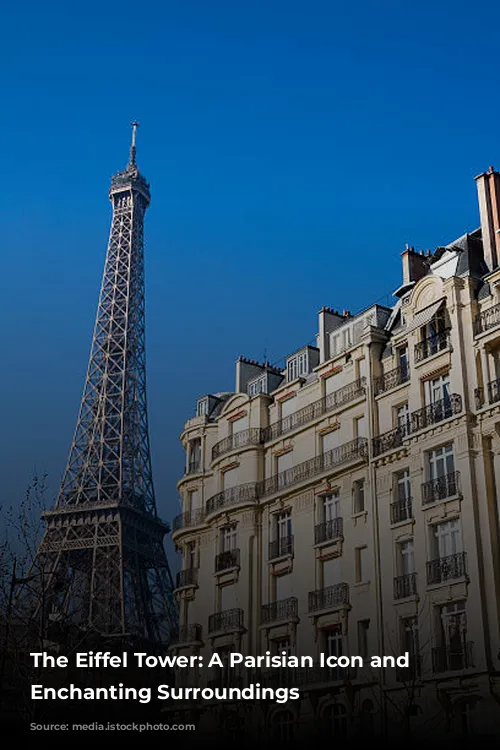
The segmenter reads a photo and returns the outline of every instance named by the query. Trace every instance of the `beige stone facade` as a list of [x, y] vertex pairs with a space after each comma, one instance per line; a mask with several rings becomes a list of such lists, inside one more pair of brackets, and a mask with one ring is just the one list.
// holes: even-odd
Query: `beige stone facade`
[[[319, 312], [316, 347], [306, 346], [287, 358], [284, 370], [240, 358], [236, 365], [236, 391], [199, 398], [196, 415], [187, 421], [180, 439], [186, 451], [186, 471], [178, 485], [182, 512], [173, 522], [173, 539], [183, 558], [176, 582], [182, 623], [174, 651], [181, 654], [238, 651], [248, 654], [291, 653], [319, 658], [319, 654], [411, 655], [409, 669], [297, 669], [294, 678], [303, 698], [283, 705], [267, 702], [223, 707], [231, 723], [266, 728], [286, 739], [310, 724], [348, 737], [361, 731], [397, 734], [403, 731], [494, 734], [500, 731], [500, 547], [499, 543], [500, 427], [500, 299], [498, 174], [491, 170], [477, 178], [481, 227], [431, 254], [408, 249], [403, 254], [403, 281], [392, 308], [375, 305], [354, 316], [324, 308]], [[225, 684], [226, 676], [219, 670], [189, 674], [188, 684]], [[231, 673], [231, 685], [248, 684], [250, 673]], [[274, 684], [271, 672], [257, 674], [261, 684]], [[197, 709], [202, 715], [209, 705], [199, 703]]]

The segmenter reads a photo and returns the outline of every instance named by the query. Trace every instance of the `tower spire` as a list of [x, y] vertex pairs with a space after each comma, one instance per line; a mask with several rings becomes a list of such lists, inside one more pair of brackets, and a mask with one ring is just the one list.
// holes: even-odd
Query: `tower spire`
[[136, 136], [137, 128], [139, 124], [136, 120], [131, 123], [132, 127], [132, 139], [130, 151], [129, 167], [136, 167]]

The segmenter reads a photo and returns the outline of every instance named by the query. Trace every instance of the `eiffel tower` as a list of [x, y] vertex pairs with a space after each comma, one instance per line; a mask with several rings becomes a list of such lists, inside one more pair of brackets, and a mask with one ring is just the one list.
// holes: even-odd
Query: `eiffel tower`
[[[157, 645], [167, 645], [175, 634], [178, 618], [172, 579], [163, 543], [168, 527], [157, 515], [151, 466], [146, 393], [145, 348], [145, 305], [143, 231], [145, 213], [150, 201], [149, 185], [136, 166], [136, 132], [138, 123], [133, 123], [130, 156], [126, 169], [113, 176], [109, 196], [114, 209], [88, 369], [79, 415], [66, 469], [54, 508], [42, 514], [46, 523], [45, 533], [37, 552], [33, 576], [38, 593], [34, 605], [34, 620], [45, 628], [53, 622], [62, 623], [97, 636], [143, 641]], [[43, 577], [43, 586], [36, 586], [37, 575]]]

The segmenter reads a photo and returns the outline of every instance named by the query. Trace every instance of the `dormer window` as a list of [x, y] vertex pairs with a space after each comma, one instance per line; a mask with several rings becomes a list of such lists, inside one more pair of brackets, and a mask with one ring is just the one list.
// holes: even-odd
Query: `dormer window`
[[254, 397], [260, 393], [267, 393], [267, 378], [265, 375], [255, 380], [250, 382], [248, 386], [248, 393], [250, 397]]
[[197, 413], [196, 411], [197, 416], [204, 416], [208, 414], [208, 397], [204, 397], [206, 398], [199, 399], [197, 403]]
[[288, 358], [287, 363], [287, 379], [289, 382], [301, 377], [307, 376], [318, 363], [319, 365], [319, 350], [312, 347], [308, 347]]

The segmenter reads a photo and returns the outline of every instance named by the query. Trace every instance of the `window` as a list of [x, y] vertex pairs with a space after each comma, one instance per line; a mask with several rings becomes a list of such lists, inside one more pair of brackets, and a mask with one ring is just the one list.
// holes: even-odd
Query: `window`
[[339, 443], [339, 429], [333, 430], [322, 435], [321, 439], [322, 445], [322, 452], [326, 453], [338, 447]]
[[196, 552], [197, 551], [196, 546], [196, 541], [191, 541], [186, 544], [185, 549], [185, 568], [193, 569], [197, 567]]
[[189, 442], [189, 454], [188, 469], [188, 473], [194, 473], [200, 471], [201, 467], [201, 438], [195, 438]]
[[260, 393], [266, 393], [266, 380], [265, 376], [249, 383], [248, 388], [248, 392], [251, 397], [258, 395]]
[[445, 406], [450, 403], [450, 379], [449, 372], [437, 378], [425, 382], [424, 386], [426, 391], [426, 402], [428, 405], [443, 402]]
[[323, 560], [321, 564], [321, 574], [322, 588], [325, 589], [331, 586], [334, 586], [340, 583], [342, 578], [342, 560], [340, 556], [336, 557], [333, 557]]
[[462, 552], [462, 542], [458, 519], [454, 519], [434, 526], [434, 548], [436, 557], [442, 559]]
[[203, 416], [207, 414], [208, 412], [208, 398], [204, 398], [204, 399], [199, 400], [197, 404], [197, 416]]
[[355, 549], [355, 557], [356, 579], [356, 583], [368, 582], [368, 548], [364, 546]]
[[354, 420], [354, 437], [357, 438], [367, 437], [366, 417], [364, 416], [359, 417]]
[[411, 483], [409, 469], [405, 469], [395, 474], [395, 501], [407, 501], [411, 499]]
[[285, 453], [276, 457], [276, 473], [279, 474], [293, 467], [293, 450], [290, 450]]
[[306, 375], [308, 371], [308, 359], [307, 352], [302, 352], [298, 357], [298, 375], [301, 376]]
[[349, 327], [343, 331], [343, 348], [345, 349], [349, 348], [352, 344], [352, 327]]
[[280, 541], [288, 539], [292, 536], [292, 521], [291, 510], [288, 510], [275, 515], [276, 540]]
[[453, 444], [450, 443], [433, 450], [428, 453], [428, 464], [429, 480], [432, 481], [454, 473], [454, 455]]
[[356, 360], [356, 377], [357, 379], [361, 379], [366, 377], [366, 361], [365, 357], [360, 359]]
[[220, 603], [220, 607], [219, 611], [223, 612], [234, 609], [238, 607], [237, 600], [237, 584], [229, 584], [231, 585], [220, 586], [219, 589]]
[[368, 640], [368, 636], [370, 621], [368, 620], [362, 620], [358, 622], [358, 653], [363, 659], [367, 659], [369, 655]]
[[408, 403], [405, 403], [396, 408], [396, 426], [404, 430], [409, 426], [410, 420]]
[[408, 358], [408, 350], [406, 346], [400, 347], [396, 350], [397, 361], [397, 365], [400, 371], [400, 382], [403, 382], [408, 379], [409, 375]]
[[361, 479], [354, 482], [353, 487], [353, 510], [354, 514], [361, 513], [365, 511], [365, 479]]
[[399, 560], [400, 574], [404, 576], [409, 575], [415, 572], [414, 545], [413, 539], [412, 539], [399, 543]]
[[292, 381], [296, 379], [298, 375], [298, 365], [297, 358], [288, 361], [287, 368], [287, 377], [288, 381]]
[[218, 648], [217, 652], [223, 664], [222, 668], [217, 666], [214, 666], [216, 681], [222, 686], [229, 686], [230, 684], [232, 674], [232, 670], [230, 666], [230, 656], [232, 649], [228, 646]]
[[467, 622], [464, 600], [441, 606], [439, 610], [440, 620], [441, 662], [440, 667], [441, 671], [462, 669], [472, 665], [468, 663], [467, 632]]
[[338, 493], [327, 495], [322, 498], [320, 508], [321, 508], [320, 523], [327, 523], [340, 517], [340, 499]]
[[221, 552], [229, 552], [237, 548], [237, 529], [236, 525], [224, 526], [220, 531], [220, 544]]

